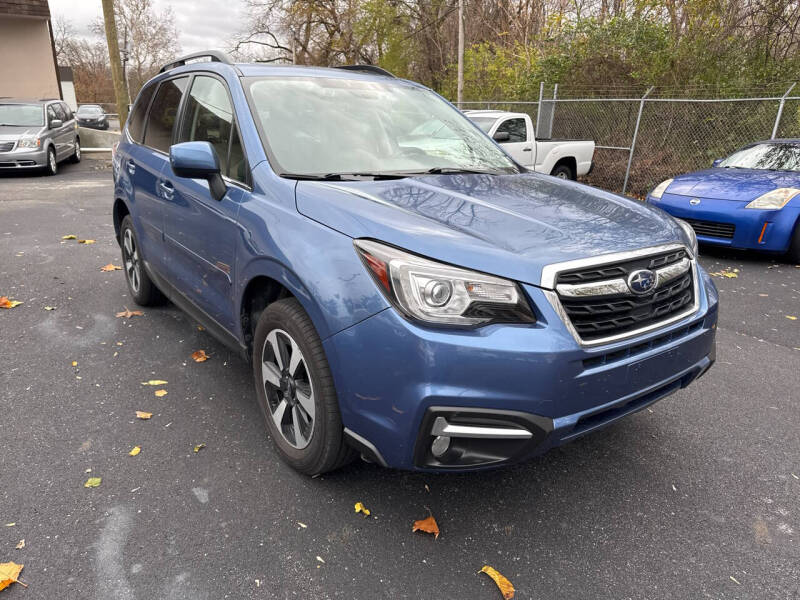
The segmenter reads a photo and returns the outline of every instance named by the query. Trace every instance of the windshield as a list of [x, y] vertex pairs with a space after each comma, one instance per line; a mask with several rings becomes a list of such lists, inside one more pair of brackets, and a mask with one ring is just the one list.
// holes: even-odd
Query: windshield
[[319, 176], [335, 174], [410, 174], [442, 171], [519, 172], [513, 162], [460, 113], [432, 92], [406, 83], [313, 77], [252, 78], [247, 81], [252, 106], [275, 169], [284, 175]]
[[98, 115], [102, 114], [102, 108], [95, 106], [82, 106], [78, 108], [77, 114], [84, 115], [84, 114], [89, 115]]
[[0, 104], [0, 125], [32, 127], [40, 127], [44, 125], [43, 116], [43, 110], [41, 105], [29, 104]]
[[470, 116], [469, 118], [482, 130], [487, 133], [488, 133], [492, 126], [496, 121], [497, 119], [493, 117], [476, 117]]
[[772, 170], [800, 171], [800, 143], [778, 143], [758, 144], [739, 150], [721, 162], [718, 166], [728, 168], [738, 168]]

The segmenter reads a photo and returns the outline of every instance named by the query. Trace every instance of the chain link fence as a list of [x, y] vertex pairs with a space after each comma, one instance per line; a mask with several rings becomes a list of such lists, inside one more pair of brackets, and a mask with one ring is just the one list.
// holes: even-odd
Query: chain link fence
[[489, 109], [528, 113], [542, 137], [569, 139], [591, 139], [595, 141], [594, 170], [584, 179], [587, 183], [612, 191], [642, 197], [659, 182], [678, 174], [710, 167], [713, 160], [724, 157], [748, 143], [771, 138], [800, 138], [800, 96], [789, 96], [795, 86], [790, 86], [783, 95], [745, 98], [664, 98], [653, 95], [651, 90], [639, 97], [615, 98], [559, 98], [555, 90], [552, 98], [545, 98], [541, 92], [539, 102], [462, 102], [463, 109]]

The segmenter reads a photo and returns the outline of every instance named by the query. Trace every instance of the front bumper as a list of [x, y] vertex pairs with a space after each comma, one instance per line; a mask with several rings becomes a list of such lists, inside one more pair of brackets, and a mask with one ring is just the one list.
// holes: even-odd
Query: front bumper
[[[735, 225], [733, 237], [727, 238], [698, 233], [698, 242], [743, 249], [758, 249], [766, 251], [783, 252], [788, 250], [794, 230], [800, 218], [800, 199], [793, 199], [781, 210], [762, 210], [745, 208], [747, 202], [727, 200], [701, 198], [664, 193], [660, 200], [647, 196], [647, 202], [664, 210], [672, 216], [683, 219]], [[689, 203], [693, 198], [701, 201], [696, 206]]]
[[38, 148], [36, 149], [16, 149], [12, 151], [0, 153], [0, 169], [14, 169], [37, 168], [46, 166], [47, 162], [47, 152], [45, 148]]
[[[717, 292], [709, 277], [701, 271], [699, 287], [700, 305], [696, 313], [680, 321], [632, 339], [590, 348], [580, 347], [538, 287], [524, 286], [540, 318], [536, 326], [494, 325], [471, 331], [424, 328], [409, 322], [389, 308], [325, 340], [324, 344], [335, 381], [345, 428], [356, 435], [379, 463], [398, 468], [421, 470], [468, 470], [492, 467], [523, 460], [616, 421], [688, 385], [713, 365], [717, 314]], [[451, 435], [447, 451], [437, 458], [430, 448], [445, 423], [472, 434], [481, 429], [525, 429], [530, 435], [508, 435], [498, 438]]]

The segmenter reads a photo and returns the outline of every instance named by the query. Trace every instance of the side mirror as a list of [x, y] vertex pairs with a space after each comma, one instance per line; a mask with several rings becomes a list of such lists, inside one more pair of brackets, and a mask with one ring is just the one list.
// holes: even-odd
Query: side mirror
[[204, 179], [208, 181], [212, 196], [219, 202], [225, 196], [227, 189], [220, 172], [219, 159], [215, 150], [209, 142], [194, 141], [176, 144], [170, 147], [170, 162], [173, 172], [180, 177], [195, 179]]
[[510, 133], [506, 131], [501, 132], [497, 131], [492, 136], [495, 141], [502, 142], [506, 142], [510, 140]]
[[63, 126], [63, 124], [62, 120], [58, 119], [53, 119], [50, 121], [49, 128], [51, 129], [55, 129], [59, 128]]
[[712, 163], [712, 168], [718, 167], [724, 159], [715, 159]]

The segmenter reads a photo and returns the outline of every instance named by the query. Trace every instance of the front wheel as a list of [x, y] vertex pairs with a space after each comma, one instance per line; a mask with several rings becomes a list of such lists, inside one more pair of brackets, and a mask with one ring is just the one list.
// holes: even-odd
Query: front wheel
[[47, 152], [47, 162], [45, 166], [45, 174], [49, 176], [53, 176], [57, 174], [58, 168], [55, 149], [51, 146]]
[[558, 165], [552, 170], [551, 175], [561, 179], [570, 180], [575, 180], [575, 175], [572, 169], [569, 165], [565, 164]]
[[319, 337], [309, 317], [295, 298], [286, 298], [270, 304], [259, 317], [256, 327], [253, 346], [253, 372], [258, 400], [269, 432], [275, 446], [283, 460], [296, 470], [308, 475], [315, 475], [336, 469], [351, 461], [355, 454], [345, 443], [337, 396], [329, 366]]

